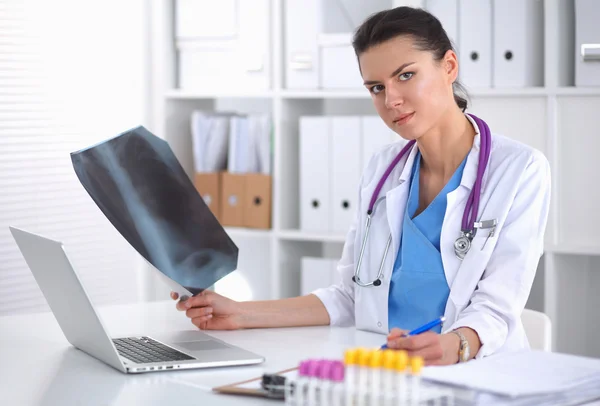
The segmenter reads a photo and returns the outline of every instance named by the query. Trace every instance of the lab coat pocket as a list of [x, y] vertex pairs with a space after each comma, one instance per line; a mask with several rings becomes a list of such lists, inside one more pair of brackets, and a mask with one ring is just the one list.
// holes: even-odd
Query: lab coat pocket
[[450, 298], [457, 308], [457, 310], [466, 307], [477, 287], [477, 285], [481, 279], [489, 261], [494, 248], [497, 242], [497, 235], [489, 235], [489, 230], [480, 230], [472, 240], [470, 250], [462, 261], [451, 287]]

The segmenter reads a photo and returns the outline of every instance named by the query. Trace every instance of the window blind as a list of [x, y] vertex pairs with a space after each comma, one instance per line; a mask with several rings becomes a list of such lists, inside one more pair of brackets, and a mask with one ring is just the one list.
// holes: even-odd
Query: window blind
[[144, 0], [85, 2], [70, 0], [0, 0], [0, 315], [50, 310], [8, 229], [11, 225], [62, 241], [93, 302], [97, 305], [138, 301], [139, 295], [137, 271], [143, 267], [141, 258], [120, 235], [101, 212], [81, 185], [72, 168], [69, 153], [113, 136], [127, 129], [143, 123], [145, 107], [144, 101], [145, 69]]

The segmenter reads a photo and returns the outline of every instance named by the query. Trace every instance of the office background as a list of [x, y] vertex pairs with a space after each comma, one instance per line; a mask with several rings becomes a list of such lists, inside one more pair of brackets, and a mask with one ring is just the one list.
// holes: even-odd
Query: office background
[[218, 283], [214, 289], [237, 300], [266, 299], [294, 296], [334, 279], [333, 266], [341, 253], [355, 198], [352, 181], [344, 183], [335, 179], [357, 179], [368, 152], [395, 138], [377, 119], [369, 93], [363, 88], [349, 43], [352, 29], [373, 11], [404, 4], [427, 7], [442, 20], [459, 51], [461, 78], [470, 96], [470, 111], [487, 120], [493, 130], [543, 150], [553, 167], [553, 196], [544, 252], [527, 307], [547, 313], [553, 321], [554, 350], [600, 357], [600, 296], [596, 294], [600, 284], [599, 194], [592, 183], [600, 168], [596, 156], [600, 123], [600, 62], [594, 59], [595, 47], [586, 48], [583, 59], [581, 44], [600, 44], [598, 25], [600, 6], [595, 0], [379, 0], [375, 1], [343, 0], [144, 0], [89, 2], [58, 0], [52, 2], [4, 0], [0, 6], [0, 315], [49, 310], [8, 230], [10, 224], [62, 240], [95, 302], [102, 305], [168, 298], [168, 289], [149, 272], [149, 267], [114, 229], [79, 184], [72, 170], [68, 153], [141, 124], [168, 141], [190, 178], [198, 176], [195, 137], [191, 121], [196, 112], [268, 117], [270, 124], [269, 209], [267, 226], [226, 226], [240, 250], [239, 269]]

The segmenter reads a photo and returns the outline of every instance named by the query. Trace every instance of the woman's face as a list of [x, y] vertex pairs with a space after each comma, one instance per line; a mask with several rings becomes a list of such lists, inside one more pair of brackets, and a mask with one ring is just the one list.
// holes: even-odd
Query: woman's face
[[360, 67], [365, 86], [369, 91], [379, 115], [389, 127], [404, 138], [409, 140], [416, 139], [429, 131], [451, 107], [456, 108], [452, 88], [452, 84], [458, 75], [458, 65], [455, 52], [448, 51], [442, 61], [435, 62], [432, 52], [417, 50], [411, 36], [399, 36], [368, 49], [359, 56]]

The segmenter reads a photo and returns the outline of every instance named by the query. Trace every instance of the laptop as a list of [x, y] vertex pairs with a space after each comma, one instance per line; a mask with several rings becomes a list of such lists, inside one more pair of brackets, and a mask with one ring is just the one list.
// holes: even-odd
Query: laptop
[[75, 347], [124, 373], [140, 373], [175, 370], [258, 364], [264, 362], [264, 357], [226, 343], [200, 331], [186, 331], [164, 334], [143, 335], [128, 337], [110, 337], [105, 328], [72, 264], [69, 259], [64, 246], [61, 242], [11, 226], [9, 228], [23, 256], [68, 341]]

